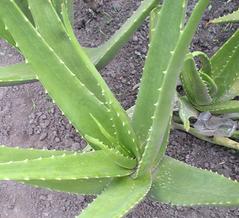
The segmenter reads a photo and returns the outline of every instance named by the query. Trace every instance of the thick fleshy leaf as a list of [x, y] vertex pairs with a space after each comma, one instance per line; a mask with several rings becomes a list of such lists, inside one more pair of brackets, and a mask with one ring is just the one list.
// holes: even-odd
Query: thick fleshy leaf
[[81, 194], [94, 195], [101, 193], [112, 180], [111, 178], [102, 178], [98, 179], [87, 179], [67, 180], [44, 180], [36, 180], [22, 181], [24, 184], [31, 185], [38, 188], [46, 188], [51, 190], [56, 191], [64, 192]]
[[0, 147], [0, 163], [18, 161], [23, 161], [27, 159], [30, 160], [41, 158], [47, 158], [53, 156], [60, 156], [64, 154], [72, 154], [74, 153], [69, 151], [45, 150], [40, 150], [29, 148], [26, 149], [17, 147], [10, 147], [2, 145]]
[[209, 93], [209, 89], [208, 89], [207, 85], [201, 77], [199, 73], [196, 68], [195, 63], [193, 58], [194, 56], [190, 53], [185, 58], [183, 70], [180, 76], [181, 76], [181, 80], [183, 85], [184, 90], [188, 98], [193, 105], [207, 105], [211, 103], [212, 99]]
[[4, 67], [0, 67], [0, 86], [10, 86], [14, 85], [23, 84], [31, 82], [37, 81], [36, 76], [32, 71], [32, 70], [29, 64], [26, 64], [22, 63], [20, 64], [11, 65]]
[[239, 30], [237, 30], [223, 46], [215, 53], [211, 59], [212, 69], [212, 77], [217, 85], [218, 89], [216, 97], [218, 101], [219, 99], [223, 97], [226, 92], [230, 90], [230, 89], [238, 78], [239, 74], [239, 63], [238, 59], [239, 55], [239, 47], [238, 43], [239, 39]]
[[204, 10], [207, 6], [209, 2], [208, 0], [200, 1], [196, 7], [184, 30], [180, 36], [180, 29], [184, 13], [185, 1], [176, 1], [173, 5], [170, 0], [169, 0], [164, 2], [160, 14], [158, 25], [152, 38], [144, 70], [143, 77], [136, 105], [132, 123], [134, 128], [142, 143], [146, 143], [145, 148], [137, 170], [136, 176], [142, 175], [150, 169], [159, 154], [160, 148], [165, 134], [168, 134], [168, 125], [171, 119], [173, 103], [176, 92], [176, 83], [183, 64], [184, 58], [187, 52], [188, 48]]
[[216, 103], [210, 105], [200, 106], [196, 106], [196, 108], [200, 111], [209, 111], [214, 114], [218, 114], [231, 113], [237, 113], [239, 110], [239, 101], [235, 100], [230, 100], [232, 101], [228, 101]]
[[123, 168], [116, 164], [109, 154], [107, 154], [103, 151], [97, 151], [93, 152], [81, 153], [68, 154], [64, 154], [60, 156], [52, 156], [49, 158], [40, 158], [31, 160], [15, 161], [0, 163], [0, 180], [65, 180], [69, 180], [86, 179], [90, 178], [95, 179], [99, 178], [120, 177], [130, 175], [132, 171]]
[[160, 164], [158, 168], [157, 172], [155, 172], [155, 176], [150, 194], [152, 198], [160, 202], [167, 203], [175, 205], [184, 205], [182, 206], [191, 205], [239, 205], [239, 182], [232, 180], [221, 175], [216, 174], [206, 170], [200, 169], [193, 167], [169, 157], [165, 156], [164, 160]]
[[102, 194], [97, 197], [95, 201], [88, 206], [85, 211], [83, 211], [79, 218], [90, 218], [94, 217], [101, 218], [118, 218], [122, 217], [126, 214], [137, 204], [144, 198], [150, 189], [151, 185], [151, 176], [147, 175], [137, 179], [133, 179], [130, 177], [115, 179], [110, 185]]
[[230, 23], [235, 22], [239, 22], [239, 8], [238, 10], [233, 12], [230, 14], [217, 18], [209, 22], [214, 23], [223, 23], [232, 22]]

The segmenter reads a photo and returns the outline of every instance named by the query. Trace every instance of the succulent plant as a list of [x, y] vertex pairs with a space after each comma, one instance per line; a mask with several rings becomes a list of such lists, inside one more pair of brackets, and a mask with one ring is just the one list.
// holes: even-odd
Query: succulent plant
[[[238, 143], [232, 139], [238, 139], [238, 131], [236, 131], [237, 125], [234, 126], [232, 119], [226, 120], [224, 117], [230, 117], [237, 120], [239, 111], [239, 101], [233, 99], [239, 95], [238, 83], [239, 79], [239, 48], [238, 44], [239, 40], [239, 30], [236, 30], [234, 34], [222, 45], [214, 55], [210, 59], [205, 53], [196, 51], [188, 54], [185, 59], [183, 70], [180, 76], [185, 94], [185, 96], [180, 98], [180, 102], [181, 108], [179, 114], [181, 120], [176, 116], [176, 121], [173, 126], [177, 129], [185, 130], [201, 139], [208, 141], [215, 144], [223, 145], [230, 148], [239, 149], [239, 143]], [[217, 128], [221, 126], [226, 127], [225, 122], [230, 122], [232, 130], [228, 135], [210, 134], [206, 131], [205, 135], [192, 125], [189, 121], [190, 117], [198, 118], [199, 112], [210, 112], [211, 114], [223, 116], [223, 118], [213, 117], [214, 121], [213, 125]], [[231, 20], [232, 16], [239, 13], [235, 11], [232, 15], [223, 17], [212, 21], [212, 23], [227, 22]], [[199, 58], [201, 62], [201, 67], [198, 71], [194, 58]], [[183, 120], [184, 126], [179, 123]], [[216, 121], [218, 125], [214, 125]]]
[[4, 24], [4, 28], [13, 40], [15, 45], [24, 56], [27, 64], [34, 74], [34, 78], [40, 81], [49, 95], [93, 150], [89, 152], [80, 152], [12, 148], [4, 146], [0, 147], [0, 180], [14, 180], [35, 186], [49, 188], [54, 190], [84, 194], [93, 194], [98, 196], [79, 217], [122, 217], [146, 196], [150, 197], [158, 201], [178, 205], [239, 205], [239, 183], [216, 173], [193, 167], [169, 157], [164, 153], [167, 147], [177, 80], [182, 69], [188, 48], [204, 10], [205, 10], [210, 0], [200, 0], [186, 25], [182, 28], [186, 4], [186, 0], [179, 0], [175, 1], [165, 0], [159, 13], [153, 14], [160, 17], [156, 22], [155, 28], [151, 29], [151, 40], [132, 121], [128, 116], [114, 96], [98, 72], [93, 61], [89, 58], [85, 49], [80, 46], [72, 31], [67, 10], [67, 1], [62, 1], [61, 10], [59, 14], [51, 1], [28, 0], [29, 7], [34, 23], [13, 0], [0, 0], [0, 18]]

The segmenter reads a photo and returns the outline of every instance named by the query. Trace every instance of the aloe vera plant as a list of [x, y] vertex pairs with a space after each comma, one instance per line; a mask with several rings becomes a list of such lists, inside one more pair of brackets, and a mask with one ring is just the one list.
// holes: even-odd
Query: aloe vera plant
[[[165, 155], [171, 122], [173, 102], [176, 92], [176, 83], [182, 68], [189, 45], [202, 15], [210, 0], [200, 0], [185, 27], [182, 29], [186, 4], [185, 0], [172, 1], [164, 0], [160, 13], [156, 13], [158, 17], [155, 27], [151, 31], [151, 40], [132, 121], [128, 116], [114, 96], [98, 72], [92, 60], [87, 54], [87, 50], [81, 47], [77, 41], [72, 31], [66, 1], [62, 2], [59, 14], [52, 1], [28, 0], [28, 4], [34, 24], [14, 0], [0, 0], [0, 18], [9, 34], [25, 58], [30, 70], [35, 74], [34, 78], [40, 81], [50, 96], [93, 150], [89, 152], [56, 151], [13, 148], [0, 146], [0, 180], [14, 180], [35, 186], [49, 188], [54, 190], [84, 194], [98, 195], [96, 199], [81, 213], [79, 217], [122, 217], [145, 197], [148, 196], [158, 201], [178, 205], [239, 205], [239, 183], [230, 179], [212, 172], [190, 166]], [[46, 12], [42, 17], [42, 11]], [[103, 52], [99, 54], [108, 54]]]

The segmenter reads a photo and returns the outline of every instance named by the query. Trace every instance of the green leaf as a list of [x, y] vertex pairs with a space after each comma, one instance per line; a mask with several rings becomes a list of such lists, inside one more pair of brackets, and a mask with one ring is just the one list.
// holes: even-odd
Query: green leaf
[[140, 160], [136, 175], [137, 176], [141, 175], [148, 171], [152, 166], [159, 153], [160, 147], [165, 134], [168, 134], [167, 130], [172, 114], [173, 101], [176, 93], [176, 85], [179, 74], [183, 64], [184, 58], [188, 50], [188, 48], [204, 10], [210, 1], [205, 0], [199, 2], [195, 9], [184, 30], [179, 37], [181, 21], [184, 17], [184, 1], [176, 1], [173, 5], [170, 0], [164, 2], [160, 15], [157, 28], [151, 42], [143, 76], [142, 84], [140, 88], [139, 95], [136, 104], [135, 112], [132, 123], [136, 132], [140, 137], [142, 143], [146, 142], [147, 143], [141, 160]]
[[74, 12], [73, 8], [74, 4], [74, 0], [52, 0], [53, 5], [57, 12], [59, 16], [59, 17], [63, 19], [62, 16], [62, 5], [65, 4], [67, 9], [67, 14], [72, 25], [73, 25], [74, 21]]
[[160, 164], [155, 176], [150, 194], [150, 197], [160, 202], [173, 204], [174, 205], [190, 206], [197, 205], [239, 205], [239, 183], [223, 176], [209, 171], [200, 169], [193, 167], [169, 157], [165, 156], [164, 160]]
[[23, 84], [36, 81], [36, 75], [33, 73], [29, 64], [22, 63], [20, 64], [16, 64], [4, 67], [0, 67], [0, 86], [10, 86], [14, 85]]
[[0, 163], [0, 180], [69, 180], [86, 179], [90, 178], [95, 179], [99, 178], [120, 177], [130, 175], [132, 171], [120, 167], [112, 160], [111, 156], [107, 154], [103, 151], [94, 151], [96, 152], [80, 153], [68, 154], [64, 154], [60, 156], [53, 156], [49, 158], [41, 158], [30, 160], [16, 161], [4, 163]]
[[160, 12], [157, 16], [159, 16], [158, 20], [157, 25], [155, 29], [151, 29], [152, 39], [149, 48], [145, 65], [142, 79], [134, 113], [132, 120], [132, 123], [136, 132], [139, 137], [142, 144], [146, 142], [149, 134], [149, 130], [153, 122], [152, 117], [155, 111], [155, 104], [159, 97], [159, 93], [158, 89], [162, 86], [164, 76], [163, 72], [168, 66], [171, 56], [170, 51], [174, 50], [179, 37], [180, 31], [180, 23], [183, 16], [183, 8], [184, 0], [180, 0], [172, 4], [165, 1]]
[[179, 115], [180, 117], [183, 122], [185, 130], [188, 131], [189, 131], [190, 127], [190, 122], [189, 120], [191, 117], [196, 118], [198, 117], [198, 111], [188, 102], [187, 98], [183, 97], [182, 97], [180, 98], [179, 99], [180, 104]]
[[211, 74], [211, 63], [209, 57], [204, 52], [198, 51], [194, 51], [196, 52], [192, 52], [191, 54], [194, 58], [197, 57], [200, 59], [202, 66], [202, 68], [200, 70], [210, 76]]
[[83, 211], [79, 218], [90, 218], [94, 217], [101, 218], [121, 218], [126, 214], [137, 204], [145, 197], [149, 190], [151, 186], [151, 177], [148, 175], [137, 179], [133, 179], [130, 177], [115, 179], [105, 191], [100, 195], [96, 199], [93, 203], [91, 203], [85, 211]]
[[26, 149], [21, 148], [17, 147], [9, 147], [2, 145], [0, 147], [0, 163], [15, 161], [22, 161], [27, 160], [25, 159], [31, 160], [39, 158], [45, 158], [53, 156], [60, 156], [64, 154], [71, 154], [74, 152], [66, 151], [47, 150], [39, 150], [30, 148]]
[[[4, 23], [0, 18], [0, 38], [1, 38], [5, 39], [8, 43], [14, 46], [15, 46], [15, 42], [13, 38], [9, 32], [6, 28]], [[30, 11], [29, 12], [27, 0], [15, 0], [15, 2], [23, 12], [30, 20], [32, 22], [33, 22]]]
[[210, 105], [200, 106], [194, 106], [200, 111], [209, 111], [214, 114], [234, 113], [237, 113], [239, 110], [239, 101], [235, 100], [230, 100], [232, 101], [226, 101], [222, 102], [214, 103]]
[[[39, 180], [19, 181], [21, 182], [32, 185], [36, 187], [40, 187], [58, 191], [70, 192], [84, 194], [97, 194], [101, 192], [112, 179], [108, 178], [103, 178], [99, 179], [88, 179], [66, 180]], [[12, 147], [0, 146], [0, 164], [2, 163], [22, 161], [38, 159], [61, 156], [64, 154], [67, 155], [74, 153], [67, 151], [45, 150], [27, 149], [22, 149], [18, 147]]]
[[185, 58], [183, 70], [181, 74], [181, 79], [185, 93], [188, 98], [193, 105], [207, 105], [211, 103], [212, 99], [209, 93], [209, 89], [208, 89], [207, 85], [201, 77], [198, 71], [197, 71], [193, 57], [194, 56], [190, 53]]
[[101, 178], [99, 179], [88, 179], [68, 180], [64, 180], [58, 181], [60, 180], [45, 180], [47, 181], [40, 180], [36, 180], [22, 181], [24, 184], [31, 185], [38, 188], [45, 188], [56, 191], [64, 192], [81, 194], [94, 195], [101, 193], [104, 189], [106, 187], [107, 187], [112, 180], [111, 178]]
[[239, 22], [239, 8], [238, 10], [233, 12], [230, 14], [217, 18], [209, 22], [212, 23], [223, 23], [232, 22], [230, 23], [235, 22]]
[[220, 102], [220, 98], [222, 98], [227, 91], [229, 91], [232, 86], [238, 78], [239, 74], [239, 63], [238, 59], [239, 53], [239, 48], [238, 44], [239, 38], [239, 30], [237, 30], [223, 46], [215, 53], [211, 59], [212, 69], [212, 77], [217, 85], [218, 89], [217, 95], [216, 96], [216, 100]]

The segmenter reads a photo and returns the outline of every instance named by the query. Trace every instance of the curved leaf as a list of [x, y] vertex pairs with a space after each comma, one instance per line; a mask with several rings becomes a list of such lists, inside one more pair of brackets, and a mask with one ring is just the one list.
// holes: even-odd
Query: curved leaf
[[0, 163], [0, 180], [67, 180], [88, 179], [90, 178], [95, 179], [99, 178], [120, 177], [130, 175], [132, 171], [120, 167], [112, 160], [111, 156], [107, 154], [103, 151], [95, 151], [97, 152], [80, 153], [68, 154], [64, 154], [60, 156], [53, 156], [49, 158], [40, 158], [31, 160], [15, 161]]
[[186, 58], [185, 58], [183, 70], [180, 76], [181, 76], [181, 80], [183, 85], [184, 90], [188, 98], [193, 105], [207, 105], [211, 103], [212, 99], [210, 95], [209, 96], [209, 91], [207, 86], [205, 82], [202, 79], [199, 73], [196, 68], [194, 60], [192, 54], [188, 54]]

